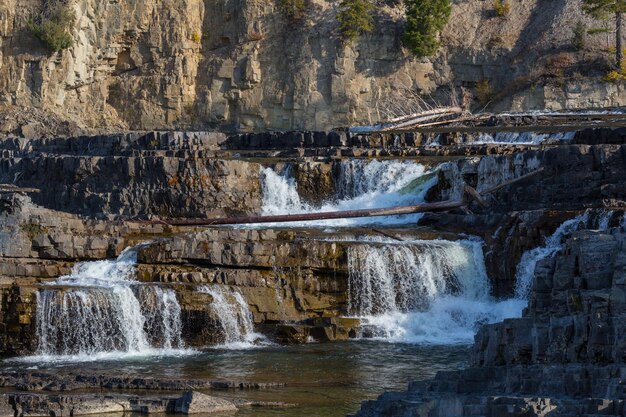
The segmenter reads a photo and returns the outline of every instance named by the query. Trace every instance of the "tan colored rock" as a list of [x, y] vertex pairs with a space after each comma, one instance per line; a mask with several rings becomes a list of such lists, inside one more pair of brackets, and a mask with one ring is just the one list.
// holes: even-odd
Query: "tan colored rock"
[[237, 407], [231, 402], [221, 398], [211, 396], [195, 391], [187, 391], [175, 402], [175, 412], [182, 414], [214, 413], [221, 412], [237, 412]]
[[[566, 53], [565, 62], [558, 51], [570, 50], [572, 27], [580, 18], [590, 27], [601, 26], [583, 14], [577, 0], [546, 4], [533, 0], [516, 1], [506, 18], [493, 17], [488, 5], [478, 1], [454, 3], [450, 23], [442, 34], [443, 49], [434, 57], [420, 60], [401, 47], [400, 36], [404, 20], [401, 6], [382, 6], [377, 10], [375, 31], [351, 44], [341, 42], [335, 17], [337, 2], [311, 0], [307, 18], [294, 30], [275, 2], [238, 0], [206, 3], [196, 0], [148, 0], [105, 2], [94, 0], [74, 0], [70, 3], [78, 18], [72, 31], [74, 46], [60, 53], [49, 54], [26, 29], [27, 22], [42, 11], [40, 0], [7, 0], [0, 3], [0, 131], [29, 136], [79, 129], [161, 129], [220, 126], [239, 127], [244, 130], [279, 129], [327, 129], [341, 125], [371, 123], [415, 106], [414, 93], [446, 101], [450, 85], [470, 85], [488, 79], [495, 91], [513, 91], [495, 106], [502, 109], [577, 108], [592, 106], [617, 106], [626, 102], [622, 87], [601, 82], [601, 74], [577, 82], [580, 86], [537, 83], [520, 94], [513, 94], [519, 79], [556, 75], [562, 62], [574, 67], [585, 59], [590, 60], [607, 47], [604, 36], [588, 37], [586, 54]], [[33, 113], [19, 120], [1, 120], [2, 108], [27, 108]], [[64, 125], [61, 120], [70, 120], [74, 125]]]

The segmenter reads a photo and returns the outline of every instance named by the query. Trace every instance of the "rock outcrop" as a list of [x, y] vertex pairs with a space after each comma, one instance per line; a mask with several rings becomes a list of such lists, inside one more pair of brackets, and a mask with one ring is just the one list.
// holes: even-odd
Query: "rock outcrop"
[[598, 415], [624, 416], [626, 412], [623, 384], [624, 374], [624, 324], [626, 284], [625, 276], [626, 266], [626, 234], [621, 227], [607, 233], [587, 230], [574, 232], [557, 255], [543, 260], [537, 264], [529, 304], [522, 317], [482, 327], [476, 336], [469, 369], [439, 373], [434, 380], [412, 383], [407, 392], [383, 394], [377, 401], [364, 403], [357, 416], [497, 416]]
[[[130, 413], [137, 414], [152, 414], [156, 413], [179, 414], [207, 414], [232, 415], [237, 412], [238, 407], [234, 402], [221, 398], [207, 395], [197, 391], [185, 391], [180, 397], [172, 396], [136, 396], [121, 394], [110, 394], [106, 395], [92, 394], [74, 394], [54, 395], [32, 394], [0, 394], [0, 417], [21, 417], [42, 415], [43, 416], [52, 415], [60, 417], [86, 415], [97, 415], [113, 413], [120, 414]], [[260, 402], [253, 405], [257, 406], [266, 405]]]
[[431, 95], [442, 103], [448, 102], [450, 90], [486, 82], [494, 94], [481, 100], [492, 100], [497, 109], [553, 109], [621, 106], [625, 101], [622, 84], [601, 81], [608, 59], [605, 36], [587, 36], [587, 50], [578, 52], [571, 46], [572, 30], [579, 19], [591, 28], [601, 25], [583, 14], [578, 0], [561, 0], [547, 5], [536, 0], [515, 1], [508, 16], [498, 17], [488, 4], [476, 1], [453, 4], [451, 20], [441, 35], [444, 48], [432, 58], [419, 59], [402, 47], [401, 36], [405, 22], [401, 5], [382, 1], [377, 8], [375, 30], [352, 43], [342, 41], [336, 19], [337, 3], [323, 0], [309, 1], [300, 21], [290, 20], [278, 1], [214, 1], [178, 0], [167, 2], [148, 0], [105, 3], [94, 0], [72, 0], [69, 4], [77, 19], [71, 30], [73, 47], [58, 53], [49, 53], [27, 28], [29, 21], [43, 12], [41, 0], [6, 0], [0, 5], [0, 115], [0, 131], [27, 136], [60, 135], [79, 130], [105, 130], [195, 128], [219, 127], [248, 130], [281, 129], [328, 129], [336, 126], [371, 123], [421, 106], [416, 94]]

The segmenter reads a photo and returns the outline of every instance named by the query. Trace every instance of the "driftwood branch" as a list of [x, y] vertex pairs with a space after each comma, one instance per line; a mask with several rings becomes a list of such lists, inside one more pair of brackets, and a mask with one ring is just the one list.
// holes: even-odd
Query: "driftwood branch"
[[0, 184], [0, 193], [36, 193], [40, 192], [40, 190], [36, 188], [20, 187], [10, 184]]
[[504, 187], [531, 177], [545, 170], [541, 168], [537, 170], [514, 179], [509, 180], [488, 189], [478, 192], [469, 186], [465, 186], [464, 197], [460, 200], [450, 200], [438, 202], [388, 208], [374, 209], [368, 209], [314, 213], [258, 216], [233, 217], [210, 219], [172, 219], [165, 222], [161, 220], [136, 221], [140, 223], [149, 224], [161, 223], [173, 226], [200, 226], [223, 225], [269, 223], [293, 222], [351, 218], [402, 215], [427, 212], [439, 212], [467, 208], [469, 201], [476, 201], [485, 208], [488, 204], [482, 197]]
[[448, 107], [444, 108], [440, 108], [419, 113], [411, 115], [408, 120], [397, 123], [395, 123], [391, 126], [381, 129], [381, 131], [389, 131], [414, 127], [424, 123], [432, 122], [439, 118], [463, 114], [463, 110], [459, 107]]

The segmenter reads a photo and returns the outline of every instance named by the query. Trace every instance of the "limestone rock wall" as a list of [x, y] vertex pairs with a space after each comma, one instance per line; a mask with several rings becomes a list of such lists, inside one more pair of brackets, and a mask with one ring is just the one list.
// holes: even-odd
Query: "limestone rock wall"
[[204, 217], [256, 213], [261, 203], [259, 175], [260, 167], [259, 163], [215, 158], [215, 151], [226, 137], [220, 134], [171, 132], [162, 134], [153, 132], [149, 134], [116, 135], [28, 141], [5, 139], [0, 146], [4, 151], [0, 160], [0, 181], [40, 189], [32, 195], [33, 201], [47, 208], [94, 217], [117, 214], [128, 216], [144, 216], [154, 214], [167, 217]]
[[[43, 134], [35, 120], [40, 120], [37, 112], [51, 113], [74, 124], [56, 127], [60, 133], [74, 127], [86, 129], [169, 129], [179, 127], [219, 127], [249, 130], [276, 129], [322, 129], [358, 123], [370, 123], [416, 106], [415, 93], [432, 96], [445, 104], [451, 86], [472, 88], [478, 81], [489, 80], [494, 94], [492, 102], [499, 109], [573, 108], [623, 105], [626, 101], [621, 85], [601, 82], [609, 55], [604, 52], [611, 40], [603, 36], [587, 37], [587, 51], [578, 53], [571, 46], [571, 32], [578, 18], [591, 27], [600, 25], [581, 14], [580, 0], [559, 0], [546, 4], [538, 0], [514, 1], [509, 16], [496, 18], [489, 2], [454, 2], [452, 17], [441, 38], [446, 47], [431, 59], [417, 59], [401, 47], [400, 37], [404, 21], [401, 5], [377, 4], [376, 30], [352, 43], [343, 43], [335, 20], [337, 1], [311, 0], [303, 20], [293, 23], [280, 8], [280, 1], [242, 0], [149, 0], [105, 2], [93, 0], [73, 0], [68, 2], [78, 18], [72, 30], [75, 45], [63, 53], [49, 54], [26, 28], [27, 22], [42, 11], [43, 0], [10, 0], [0, 3], [0, 109], [23, 109], [0, 121], [0, 131], [29, 135]], [[53, 117], [47, 123], [55, 126], [60, 123]]]

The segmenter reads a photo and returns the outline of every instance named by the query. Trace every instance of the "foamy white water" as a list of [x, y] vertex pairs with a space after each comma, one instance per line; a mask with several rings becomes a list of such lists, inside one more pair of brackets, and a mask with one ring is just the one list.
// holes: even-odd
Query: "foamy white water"
[[572, 219], [568, 220], [561, 224], [553, 234], [546, 239], [544, 245], [525, 252], [522, 256], [517, 267], [516, 277], [515, 298], [526, 300], [532, 287], [535, 269], [538, 262], [552, 256], [562, 249], [565, 237], [582, 227], [606, 231], [609, 227], [609, 223], [614, 212], [610, 210], [606, 210], [602, 212], [593, 214], [588, 211]]
[[253, 319], [252, 314], [247, 303], [241, 293], [229, 287], [207, 286], [202, 286], [198, 291], [210, 294], [213, 299], [211, 307], [220, 320], [224, 341], [216, 348], [241, 349], [246, 349], [268, 344], [268, 342], [265, 336], [254, 331]]
[[366, 336], [395, 342], [429, 344], [458, 344], [471, 343], [479, 325], [519, 316], [524, 304], [517, 300], [497, 301], [490, 296], [490, 284], [485, 269], [481, 242], [476, 240], [453, 241], [415, 241], [399, 243], [369, 244], [356, 245], [349, 250], [349, 307], [352, 314], [361, 318]]
[[[313, 213], [375, 208], [384, 208], [422, 203], [428, 189], [436, 183], [436, 177], [422, 165], [411, 161], [376, 161], [353, 160], [341, 162], [340, 173], [335, 185], [338, 193], [332, 200], [319, 206], [313, 206], [303, 201], [297, 191], [297, 184], [289, 169], [279, 173], [270, 168], [261, 168], [262, 194], [262, 215], [271, 215]], [[370, 224], [404, 224], [417, 222], [422, 215], [419, 214], [400, 216], [392, 216], [352, 219], [342, 219], [286, 223], [280, 224], [286, 226], [328, 226], [337, 227]]]
[[552, 140], [567, 141], [572, 140], [575, 136], [575, 132], [540, 133], [534, 132], [498, 132], [494, 135], [487, 133], [481, 134], [477, 140], [473, 143], [477, 144], [494, 143], [502, 143], [521, 144], [538, 145], [549, 139]]
[[23, 359], [27, 361], [82, 361], [158, 355], [180, 355], [184, 346], [182, 339], [181, 309], [173, 290], [135, 282], [136, 248], [127, 248], [117, 259], [80, 263], [75, 266], [70, 274], [59, 278], [37, 292], [37, 325], [38, 347], [36, 356]]

